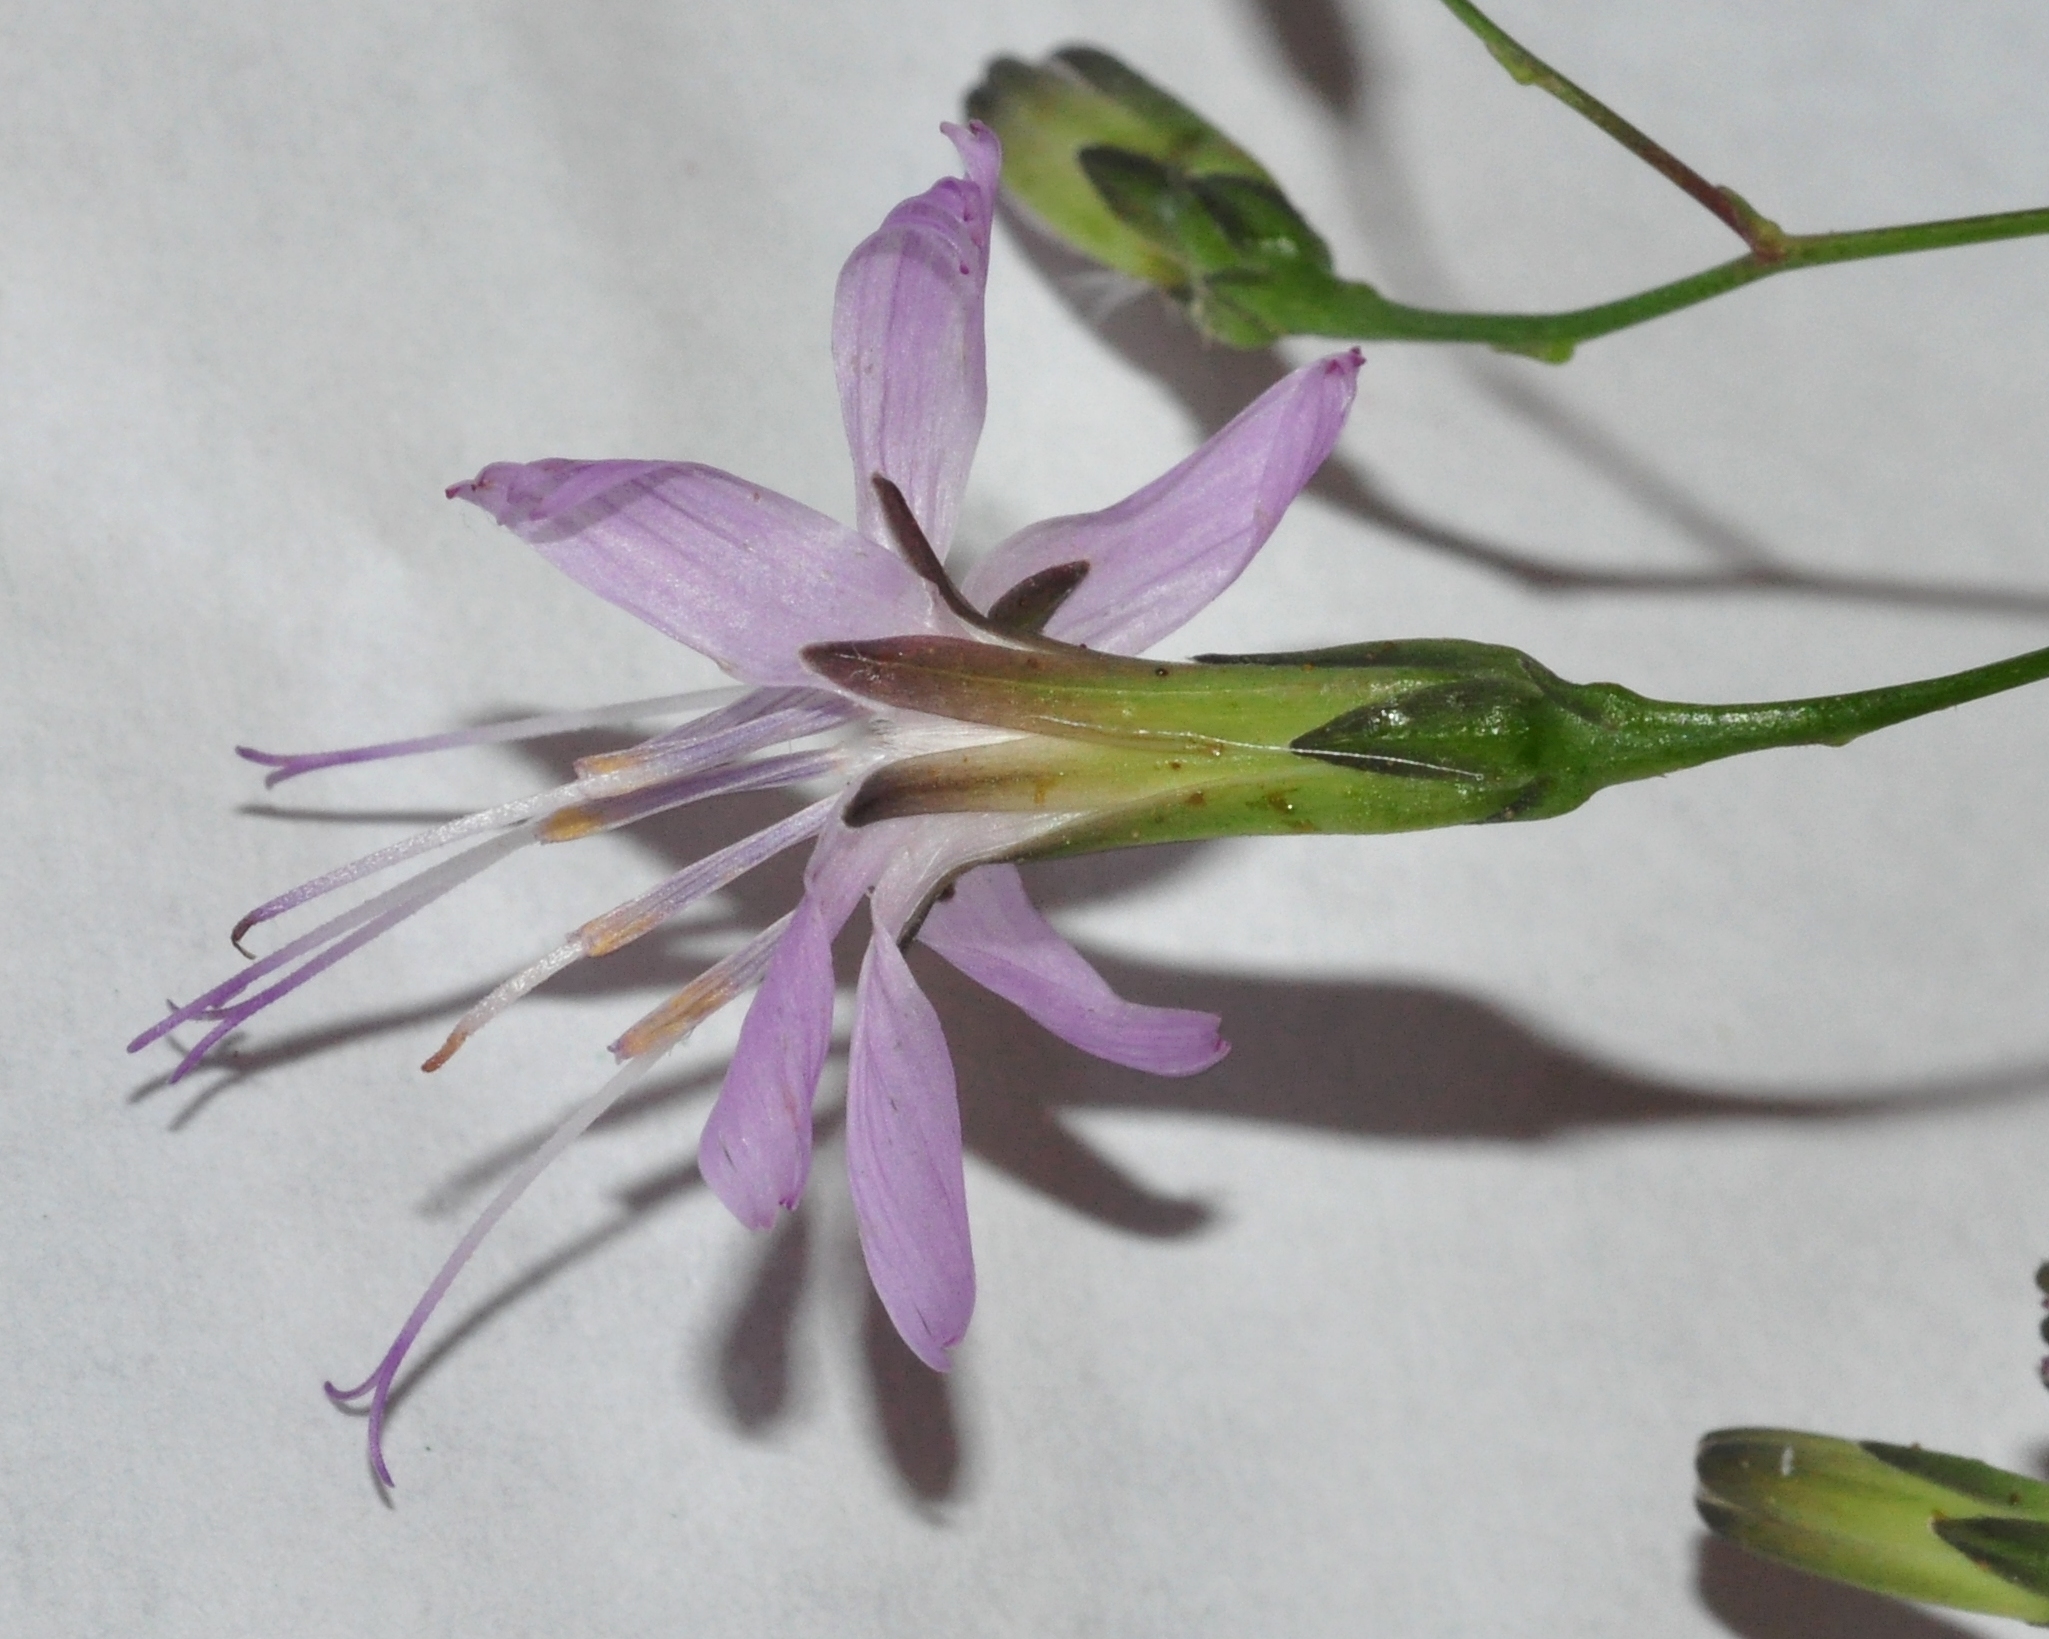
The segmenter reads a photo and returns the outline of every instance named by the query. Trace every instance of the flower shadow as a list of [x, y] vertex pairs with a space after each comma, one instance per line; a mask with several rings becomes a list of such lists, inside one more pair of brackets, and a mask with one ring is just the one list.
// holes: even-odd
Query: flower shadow
[[[959, 1067], [964, 1135], [971, 1156], [1108, 1230], [1170, 1240], [1202, 1231], [1213, 1219], [1212, 1204], [1157, 1191], [1102, 1155], [1069, 1124], [1072, 1113], [1098, 1109], [1213, 1115], [1376, 1142], [1544, 1144], [1574, 1132], [1674, 1123], [1849, 1123], [1896, 1119], [1959, 1103], [2037, 1095], [2049, 1078], [2049, 1064], [1964, 1080], [1866, 1093], [1774, 1096], [1656, 1081], [1555, 1042], [1488, 1004], [1443, 988], [1403, 984], [1278, 980], [1097, 960], [1108, 979], [1127, 995], [1223, 1010], [1236, 1045], [1224, 1064], [1190, 1081], [1164, 1081], [1095, 1062], [1045, 1034], [935, 960], [920, 960], [920, 978], [940, 1009]], [[863, 1279], [849, 1239], [842, 1257], [819, 1258], [817, 1211], [805, 1207], [768, 1232], [696, 1375], [738, 1433], [764, 1438], [794, 1413], [802, 1305], [818, 1279]], [[966, 1461], [952, 1384], [911, 1357], [865, 1289], [860, 1345], [880, 1443], [910, 1501], [923, 1512], [955, 1495]], [[393, 1412], [449, 1359], [516, 1303], [621, 1241], [657, 1213], [703, 1199], [695, 1162], [679, 1162], [618, 1190], [604, 1219], [475, 1299], [409, 1370], [392, 1400]], [[441, 1185], [422, 1205], [435, 1215], [452, 1211], [518, 1164], [540, 1131], [498, 1145]], [[709, 1094], [717, 1072], [663, 1079], [607, 1120], [613, 1127]], [[821, 1167], [836, 1148], [841, 1112], [820, 1111]]]
[[[1543, 1143], [1574, 1131], [1675, 1123], [1879, 1121], [1962, 1102], [2034, 1096], [2049, 1082], [2049, 1063], [1914, 1087], [1774, 1095], [1656, 1080], [1555, 1041], [1497, 1007], [1447, 988], [1409, 983], [1277, 978], [1097, 959], [1106, 979], [1133, 999], [1208, 1009], [1223, 1015], [1234, 1055], [1192, 1080], [1156, 1079], [1091, 1059], [1044, 1033], [935, 958], [914, 952], [920, 976], [939, 1010], [957, 1063], [964, 1136], [971, 1155], [1049, 1199], [1120, 1234], [1170, 1240], [1201, 1232], [1214, 1220], [1213, 1204], [1158, 1191], [1098, 1151], [1070, 1122], [1072, 1113], [1100, 1109], [1217, 1116], [1380, 1143]], [[847, 1225], [835, 1230], [845, 1256], [818, 1255], [823, 1220], [814, 1205], [769, 1231], [694, 1378], [738, 1432], [759, 1438], [792, 1416], [800, 1367], [798, 1322], [807, 1287], [844, 1278], [862, 1282], [860, 1356], [870, 1388], [877, 1435], [909, 1502], [924, 1515], [956, 1494], [968, 1460], [950, 1383], [910, 1357], [867, 1290]], [[639, 1005], [695, 974], [710, 952], [777, 917], [800, 892], [801, 858], [787, 857], [731, 886], [706, 918], [560, 975], [528, 1007], [566, 996]], [[619, 1243], [658, 1213], [704, 1199], [695, 1160], [677, 1160], [619, 1189], [599, 1222], [468, 1302], [406, 1372], [390, 1402], [394, 1412], [450, 1359], [523, 1299]], [[410, 1032], [475, 1000], [476, 987], [314, 1028], [235, 1052], [171, 1125], [264, 1072], [367, 1036]], [[1186, 870], [1202, 845], [1097, 855], [1036, 874], [1034, 893], [1047, 906], [1118, 898]], [[693, 859], [787, 811], [780, 799], [764, 794], [677, 812], [637, 826], [632, 836], [666, 869]], [[470, 1210], [547, 1135], [546, 1125], [496, 1142], [429, 1191], [420, 1207], [430, 1217]], [[601, 1132], [649, 1123], [709, 1097], [721, 1073], [718, 1067], [658, 1077], [607, 1113]], [[587, 744], [529, 747], [528, 759], [553, 780]], [[825, 1097], [818, 1116], [820, 1151], [836, 1149], [842, 1113]], [[858, 953], [848, 938], [839, 976], [851, 984]]]

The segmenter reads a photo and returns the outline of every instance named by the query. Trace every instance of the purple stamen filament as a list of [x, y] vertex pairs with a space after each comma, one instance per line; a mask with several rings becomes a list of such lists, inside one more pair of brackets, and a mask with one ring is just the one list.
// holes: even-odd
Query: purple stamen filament
[[730, 687], [621, 703], [587, 710], [554, 713], [398, 741], [303, 754], [278, 754], [241, 746], [235, 748], [238, 756], [273, 770], [265, 779], [267, 789], [317, 769], [396, 758], [482, 744], [515, 742], [713, 707], [734, 700], [746, 692], [743, 688]]
[[322, 1385], [333, 1404], [346, 1407], [370, 1395], [368, 1442], [372, 1467], [385, 1487], [395, 1486], [381, 1443], [384, 1418], [396, 1376], [418, 1336], [478, 1246], [545, 1169], [712, 1012], [760, 978], [790, 917], [786, 916], [699, 975], [656, 1013], [669, 1015], [665, 1032], [627, 1060], [599, 1091], [579, 1105], [506, 1181], [454, 1248], [412, 1310], [376, 1369], [354, 1388], [340, 1389], [331, 1382]]

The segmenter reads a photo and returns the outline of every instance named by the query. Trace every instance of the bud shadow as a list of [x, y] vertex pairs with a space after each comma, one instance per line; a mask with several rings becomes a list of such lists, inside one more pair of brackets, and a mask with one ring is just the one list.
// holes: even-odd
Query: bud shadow
[[1251, 0], [1246, 9], [1258, 16], [1272, 36], [1281, 57], [1300, 81], [1335, 118], [1347, 124], [1359, 118], [1370, 105], [1368, 93], [1373, 82], [1368, 63], [1358, 47], [1343, 11], [1331, 0]]
[[[1373, 39], [1369, 9], [1361, 3], [1343, 9], [1330, 0], [1250, 0], [1249, 7], [1272, 37], [1278, 55], [1333, 126], [1344, 157], [1343, 176], [1356, 222], [1363, 228], [1371, 254], [1381, 266], [1371, 270], [1413, 300], [1456, 302], [1459, 296], [1440, 259], [1430, 250], [1427, 213], [1410, 179], [1388, 111], [1397, 105], [1387, 93], [1403, 76]], [[1454, 20], [1440, 17], [1435, 26], [1459, 30]]]
[[1731, 1633], [1742, 1639], [1968, 1639], [1974, 1631], [1926, 1610], [1759, 1558], [1711, 1535], [1698, 1543], [1695, 1584], [1701, 1603]]

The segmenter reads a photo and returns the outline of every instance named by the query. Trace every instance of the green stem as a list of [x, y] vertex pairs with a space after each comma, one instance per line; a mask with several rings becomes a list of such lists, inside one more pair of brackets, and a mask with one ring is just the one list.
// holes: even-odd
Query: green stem
[[1800, 745], [1843, 745], [1873, 731], [2049, 678], [2049, 647], [1945, 676], [1857, 692], [1782, 702], [1724, 705], [1704, 705], [1649, 700], [1612, 685], [1596, 685], [1616, 720], [1607, 783], [1647, 778], [1753, 751]]
[[1442, 0], [1449, 10], [1487, 45], [1490, 52], [1516, 82], [1542, 89], [1581, 115], [1695, 199], [1733, 231], [1763, 260], [1776, 260], [1786, 239], [1778, 225], [1754, 210], [1732, 190], [1713, 184], [1674, 154], [1517, 42], [1468, 0]]
[[1403, 340], [1476, 342], [1561, 363], [1577, 345], [1705, 301], [1771, 276], [1797, 269], [2049, 233], [2049, 207], [1846, 232], [1782, 236], [1771, 257], [1755, 252], [1619, 300], [1548, 314], [1466, 312], [1418, 307], [1390, 300], [1368, 285], [1336, 280], [1230, 284], [1229, 300], [1283, 333], [1306, 333], [1351, 340]]
[[1468, 0], [1442, 0], [1519, 83], [1534, 85], [1558, 98], [1665, 176], [1737, 233], [1750, 249], [1739, 258], [1617, 300], [1550, 314], [1477, 313], [1425, 308], [1392, 301], [1368, 285], [1312, 276], [1291, 280], [1218, 281], [1218, 294], [1279, 332], [1309, 333], [1350, 340], [1407, 340], [1481, 343], [1555, 362], [1567, 360], [1577, 345], [1717, 297], [1773, 275], [1800, 268], [2049, 233], [2049, 209], [2035, 209], [1871, 229], [1811, 234], [1789, 234], [1726, 187], [1717, 185], [1521, 45]]

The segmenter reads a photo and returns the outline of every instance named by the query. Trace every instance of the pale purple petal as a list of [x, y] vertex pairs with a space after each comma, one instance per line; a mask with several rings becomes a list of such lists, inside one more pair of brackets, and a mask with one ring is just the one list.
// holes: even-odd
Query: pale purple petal
[[1039, 838], [1072, 822], [1070, 814], [1027, 812], [959, 812], [876, 821], [859, 829], [858, 835], [880, 834], [889, 849], [879, 866], [871, 899], [871, 916], [877, 924], [897, 936], [931, 905], [935, 894], [964, 871], [987, 862], [1021, 857]]
[[1135, 1004], [1121, 998], [1033, 906], [1014, 865], [991, 865], [968, 872], [955, 883], [953, 895], [932, 907], [918, 938], [973, 980], [1014, 1003], [1044, 1028], [1099, 1058], [1156, 1074], [1184, 1077], [1208, 1068], [1228, 1053], [1216, 1014]]
[[807, 895], [794, 913], [747, 1014], [719, 1096], [700, 1138], [699, 1165], [706, 1182], [741, 1222], [756, 1230], [770, 1226], [779, 1207], [793, 1207], [802, 1195], [811, 1163], [812, 1101], [830, 1042], [834, 981], [831, 951], [833, 935], [816, 900]]
[[931, 591], [894, 552], [779, 494], [706, 466], [641, 461], [498, 463], [447, 493], [482, 506], [579, 583], [752, 683], [817, 684], [797, 656], [803, 644], [834, 638], [876, 637], [953, 627], [935, 615]]
[[850, 1056], [846, 1136], [850, 1182], [863, 1250], [874, 1287], [897, 1330], [918, 1358], [938, 1371], [950, 1367], [949, 1351], [963, 1336], [973, 1310], [975, 1287], [963, 1172], [961, 1129], [951, 1060], [935, 1011], [919, 989], [892, 937], [878, 930], [864, 958]]
[[886, 534], [870, 479], [878, 473], [897, 483], [930, 543], [945, 556], [986, 410], [983, 308], [992, 215], [1001, 155], [996, 136], [978, 124], [942, 127], [960, 150], [968, 175], [944, 180], [895, 208], [844, 265], [836, 295], [833, 344], [843, 416], [854, 467], [857, 520], [863, 534], [880, 541]]
[[1301, 368], [1282, 379], [1174, 470], [1104, 512], [1042, 520], [1011, 537], [965, 575], [961, 590], [984, 610], [1019, 581], [1059, 565], [1085, 560], [1090, 571], [1047, 624], [1046, 636], [1115, 652], [1137, 653], [1184, 624], [1237, 578], [1332, 448], [1352, 403], [1361, 357], [1356, 349]]
[[861, 896], [885, 866], [892, 847], [879, 826], [850, 832], [834, 821], [820, 839], [807, 872], [807, 887], [745, 1017], [721, 1090], [700, 1139], [700, 1167], [710, 1187], [742, 1222], [753, 1228], [769, 1227], [779, 1207], [795, 1207], [807, 1180], [811, 1154], [813, 1100], [830, 1043], [835, 982], [830, 946]]
[[806, 872], [806, 892], [824, 903], [835, 930], [843, 926], [861, 896], [898, 866], [907, 853], [915, 849], [931, 823], [921, 817], [850, 828], [836, 818], [821, 836]]

